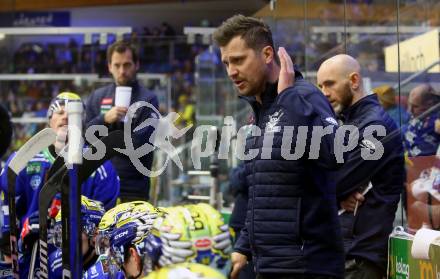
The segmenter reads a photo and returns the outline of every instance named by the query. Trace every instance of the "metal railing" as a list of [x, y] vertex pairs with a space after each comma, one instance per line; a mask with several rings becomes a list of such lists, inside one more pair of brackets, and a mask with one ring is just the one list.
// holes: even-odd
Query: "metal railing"
[[413, 80], [418, 77], [424, 74], [430, 70], [432, 68], [440, 64], [440, 60], [437, 61], [431, 64], [427, 67], [413, 74], [404, 80], [399, 83], [397, 83], [392, 87], [395, 89], [401, 88], [408, 84]]

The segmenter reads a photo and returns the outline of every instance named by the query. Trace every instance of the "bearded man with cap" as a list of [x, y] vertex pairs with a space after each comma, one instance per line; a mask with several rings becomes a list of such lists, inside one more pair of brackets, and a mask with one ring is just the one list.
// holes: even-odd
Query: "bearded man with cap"
[[[52, 101], [48, 110], [48, 126], [54, 130], [57, 134], [56, 141], [29, 161], [26, 167], [18, 174], [16, 182], [16, 215], [19, 221], [20, 229], [24, 231], [21, 233], [22, 251], [24, 255], [23, 260], [20, 264], [20, 274], [25, 275], [29, 266], [30, 255], [33, 243], [38, 237], [38, 214], [39, 194], [49, 170], [59, 153], [67, 142], [67, 129], [68, 121], [66, 108], [67, 102], [82, 102], [80, 97], [76, 93], [64, 92], [56, 96]], [[119, 179], [110, 161], [105, 161], [82, 185], [81, 194], [89, 198], [102, 202], [106, 210], [115, 206], [117, 197], [119, 194]], [[3, 172], [0, 180], [2, 191], [7, 195], [7, 185], [6, 172]], [[6, 161], [9, 162], [15, 154], [15, 153]]]

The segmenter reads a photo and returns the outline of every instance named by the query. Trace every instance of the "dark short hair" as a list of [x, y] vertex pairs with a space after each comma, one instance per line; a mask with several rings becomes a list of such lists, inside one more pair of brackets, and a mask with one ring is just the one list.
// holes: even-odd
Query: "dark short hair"
[[216, 44], [221, 47], [226, 46], [231, 40], [237, 36], [240, 36], [245, 42], [248, 47], [254, 50], [260, 50], [266, 46], [270, 46], [274, 49], [272, 34], [269, 26], [261, 20], [256, 18], [251, 17], [247, 17], [239, 14], [231, 17], [222, 23], [213, 34], [213, 38]]
[[108, 63], [111, 63], [111, 58], [114, 52], [121, 53], [123, 53], [128, 50], [131, 51], [133, 60], [135, 63], [139, 62], [138, 54], [137, 51], [136, 47], [131, 44], [128, 42], [120, 40], [115, 42], [108, 47], [107, 52], [107, 59]]

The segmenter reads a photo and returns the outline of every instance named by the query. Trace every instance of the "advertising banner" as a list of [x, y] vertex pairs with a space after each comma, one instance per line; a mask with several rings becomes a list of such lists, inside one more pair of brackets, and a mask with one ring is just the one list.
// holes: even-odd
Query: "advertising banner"
[[431, 244], [429, 251], [430, 260], [422, 260], [414, 259], [411, 255], [411, 250], [412, 240], [407, 239], [400, 237], [391, 236], [389, 242], [389, 258], [388, 279], [440, 279], [440, 245]]

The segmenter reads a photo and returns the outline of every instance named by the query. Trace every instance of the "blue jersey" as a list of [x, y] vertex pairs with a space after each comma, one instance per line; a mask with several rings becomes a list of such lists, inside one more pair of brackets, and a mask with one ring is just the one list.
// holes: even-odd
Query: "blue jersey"
[[[106, 257], [99, 257], [96, 263], [83, 273], [83, 279], [108, 279], [112, 278], [117, 279], [121, 279], [125, 278], [123, 272], [119, 271], [115, 271], [113, 276], [111, 276], [108, 266], [106, 263]], [[56, 251], [52, 252], [49, 256], [49, 278], [54, 279], [62, 279], [62, 253], [61, 249], [57, 249]]]
[[[20, 222], [20, 230], [22, 229], [25, 219], [33, 213], [38, 211], [39, 197], [39, 192], [44, 184], [47, 174], [55, 159], [51, 154], [48, 149], [46, 149], [35, 156], [18, 175], [16, 181], [16, 205], [17, 217]], [[102, 202], [106, 210], [115, 206], [117, 198], [119, 194], [119, 179], [110, 161], [105, 161], [82, 185], [82, 195]], [[8, 192], [7, 177], [7, 171], [8, 164], [15, 154], [12, 154], [6, 164], [0, 178], [1, 194], [3, 203], [2, 208], [7, 204], [7, 200], [4, 194]], [[30, 253], [24, 253], [20, 258], [19, 262], [20, 268], [20, 272], [24, 277], [28, 271], [30, 258]], [[2, 230], [6, 231], [9, 230], [9, 221], [6, 214], [4, 214]]]
[[15, 155], [15, 152], [11, 154], [11, 155], [6, 162], [5, 165], [0, 174], [0, 199], [1, 209], [0, 213], [1, 231], [3, 233], [8, 232], [10, 231], [9, 224], [9, 208], [7, 198], [5, 194], [7, 191], [8, 186], [7, 185], [7, 170], [9, 163]]
[[[108, 279], [112, 278], [121, 279], [125, 278], [124, 274], [123, 272], [119, 270], [111, 272], [109, 267], [108, 264], [106, 256], [100, 256], [95, 264], [88, 269], [84, 274], [83, 279]], [[112, 276], [111, 273], [115, 273]]]
[[55, 251], [49, 254], [48, 262], [49, 264], [49, 268], [48, 277], [54, 279], [58, 278], [62, 278], [62, 250], [60, 249], [56, 249]]
[[0, 263], [0, 279], [11, 279], [13, 278], [12, 265], [11, 263], [1, 262]]
[[405, 127], [404, 132], [404, 146], [410, 157], [419, 156], [426, 156], [435, 155], [437, 150], [440, 143], [440, 134], [435, 132], [435, 121], [440, 119], [440, 114], [437, 112], [435, 112], [422, 119], [415, 118], [410, 120], [409, 124]]
[[[16, 203], [17, 216], [20, 220], [21, 226], [27, 216], [38, 210], [39, 197], [39, 193], [45, 181], [48, 171], [55, 159], [47, 148], [44, 151], [36, 155], [18, 175], [16, 181]], [[102, 202], [106, 210], [115, 206], [117, 198], [119, 194], [119, 179], [110, 161], [105, 161], [82, 185], [82, 190], [81, 194], [89, 198]], [[7, 172], [3, 171], [1, 179], [1, 186], [3, 191], [7, 192]]]

